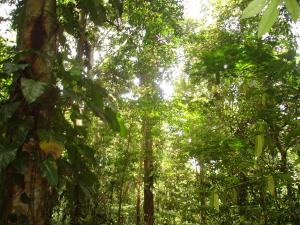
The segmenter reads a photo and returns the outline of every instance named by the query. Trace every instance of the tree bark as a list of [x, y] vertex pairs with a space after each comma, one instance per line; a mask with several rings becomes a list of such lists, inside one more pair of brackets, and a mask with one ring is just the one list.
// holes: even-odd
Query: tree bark
[[140, 183], [138, 183], [137, 186], [136, 201], [136, 225], [141, 225], [141, 211], [140, 206], [141, 202], [140, 195]]
[[237, 203], [238, 203], [239, 211], [239, 215], [242, 216], [246, 215], [247, 214], [246, 210], [247, 202], [247, 195], [248, 197], [247, 188], [247, 179], [246, 175], [242, 172], [239, 172], [238, 176], [240, 180], [240, 184], [238, 188]]
[[152, 133], [151, 128], [152, 130], [152, 125], [150, 119], [146, 115], [143, 119], [143, 124], [142, 128], [143, 132], [143, 139], [144, 161], [144, 219], [145, 225], [153, 225], [154, 223], [154, 209], [153, 182], [154, 184], [153, 174], [154, 170], [153, 169], [153, 146]]
[[[5, 172], [5, 187], [7, 193], [4, 199], [0, 214], [1, 216], [0, 221], [0, 225], [24, 224], [33, 225], [48, 225], [51, 215], [52, 207], [49, 201], [49, 195], [52, 193], [47, 181], [42, 177], [39, 163], [44, 157], [39, 147], [39, 142], [37, 134], [37, 129], [43, 129], [48, 120], [48, 116], [55, 103], [54, 98], [50, 95], [54, 92], [50, 88], [42, 96], [46, 99], [52, 97], [52, 105], [47, 105], [39, 104], [34, 107], [30, 107], [24, 103], [18, 110], [17, 113], [18, 118], [32, 118], [33, 122], [25, 142], [18, 150], [18, 152], [26, 152], [29, 156], [26, 165], [21, 174], [13, 167], [8, 167]], [[25, 14], [23, 22], [18, 31], [18, 49], [26, 52], [20, 61], [29, 65], [27, 69], [22, 72], [21, 77], [45, 82], [48, 83], [52, 80], [51, 61], [51, 57], [56, 51], [56, 0], [26, 0], [24, 7]], [[15, 101], [15, 99], [23, 99], [20, 89], [20, 79], [11, 96], [11, 101]], [[13, 178], [19, 176], [19, 181], [15, 182]]]

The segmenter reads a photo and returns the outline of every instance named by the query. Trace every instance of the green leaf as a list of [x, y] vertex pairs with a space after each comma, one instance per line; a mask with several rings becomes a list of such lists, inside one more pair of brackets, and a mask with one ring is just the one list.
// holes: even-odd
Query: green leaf
[[120, 125], [117, 118], [117, 113], [114, 111], [109, 107], [105, 107], [104, 114], [105, 119], [112, 130], [117, 131], [115, 132], [119, 132], [120, 130]]
[[94, 149], [88, 146], [89, 145], [81, 144], [77, 144], [76, 147], [77, 151], [83, 156], [91, 162], [91, 163], [96, 164], [95, 154]]
[[119, 124], [120, 130], [120, 132], [119, 130], [121, 136], [124, 137], [127, 135], [127, 130], [125, 126], [123, 118], [121, 117], [119, 113], [117, 115], [117, 120]]
[[267, 189], [269, 193], [273, 196], [275, 195], [275, 182], [273, 176], [271, 176], [271, 175], [267, 177]]
[[90, 192], [89, 188], [82, 182], [80, 180], [78, 184], [81, 190], [84, 194], [84, 195], [86, 198], [87, 199], [92, 199], [91, 190]]
[[4, 71], [8, 74], [10, 74], [20, 70], [24, 70], [28, 65], [29, 64], [21, 64], [9, 63], [5, 63], [4, 65], [3, 63], [4, 69]]
[[219, 198], [218, 193], [215, 192], [217, 191], [213, 191], [212, 193], [211, 191], [210, 203], [212, 208], [216, 210], [218, 213], [219, 211]]
[[269, 31], [275, 22], [278, 16], [279, 16], [279, 12], [278, 7], [282, 1], [283, 0], [271, 0], [270, 4], [269, 5], [263, 15], [261, 20], [259, 24], [258, 31], [258, 37], [260, 37]]
[[17, 149], [9, 149], [2, 145], [0, 145], [0, 171], [2, 171], [4, 169], [15, 159], [16, 155]]
[[297, 1], [295, 0], [286, 0], [286, 7], [294, 22], [296, 22], [300, 15], [300, 7]]
[[266, 4], [266, 0], [255, 0], [249, 3], [249, 4], [244, 10], [241, 18], [243, 19], [256, 16], [259, 12], [261, 12], [264, 7]]
[[17, 109], [20, 103], [18, 102], [12, 102], [14, 103], [9, 103], [1, 106], [0, 111], [0, 123], [4, 123], [8, 120], [10, 119]]
[[81, 66], [78, 64], [76, 64], [73, 66], [72, 67], [69, 72], [70, 72], [71, 76], [76, 80], [79, 80], [81, 78], [82, 72]]
[[90, 15], [90, 19], [97, 25], [101, 26], [106, 20], [106, 11], [105, 7], [101, 4], [101, 1], [97, 0], [80, 0], [79, 2], [79, 6], [82, 8], [85, 13]]
[[123, 13], [123, 2], [120, 0], [110, 0], [111, 3], [114, 9], [115, 8], [118, 12], [119, 16], [121, 17]]
[[262, 134], [260, 134], [256, 136], [255, 152], [255, 155], [257, 158], [261, 156], [263, 150], [264, 144], [264, 135]]
[[43, 177], [46, 178], [50, 185], [55, 186], [57, 186], [58, 182], [58, 177], [57, 166], [55, 161], [53, 157], [52, 156], [48, 156], [46, 160], [43, 161], [41, 166], [42, 174]]
[[28, 103], [32, 103], [33, 102], [44, 93], [45, 89], [46, 83], [25, 78], [21, 78], [21, 86], [22, 92], [25, 98]]

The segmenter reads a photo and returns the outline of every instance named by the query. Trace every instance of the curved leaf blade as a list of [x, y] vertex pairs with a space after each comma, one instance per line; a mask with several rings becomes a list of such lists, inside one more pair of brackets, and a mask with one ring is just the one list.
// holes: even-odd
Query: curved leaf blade
[[219, 211], [219, 196], [217, 192], [216, 191], [212, 191], [214, 192], [211, 192], [210, 201], [211, 207], [217, 211], [218, 213]]
[[255, 151], [255, 155], [257, 158], [261, 156], [263, 150], [264, 144], [264, 135], [262, 134], [258, 135], [256, 137]]
[[58, 175], [57, 166], [55, 160], [54, 161], [53, 157], [48, 157], [47, 159], [43, 161], [41, 166], [42, 174], [43, 177], [46, 178], [50, 185], [55, 186], [57, 186], [58, 182]]
[[243, 19], [253, 17], [255, 16], [262, 11], [262, 10], [265, 6], [267, 2], [266, 0], [255, 0], [249, 3], [249, 4], [244, 10], [241, 18]]
[[294, 22], [296, 22], [300, 15], [300, 7], [297, 1], [295, 0], [286, 0], [286, 4], [285, 4], [288, 11], [290, 15]]
[[267, 177], [267, 189], [270, 194], [270, 195], [275, 196], [275, 182], [273, 176], [271, 176], [271, 175]]
[[264, 13], [261, 20], [259, 24], [258, 31], [258, 36], [259, 38], [270, 30], [279, 15], [279, 12], [278, 7], [282, 1], [283, 0], [272, 0]]

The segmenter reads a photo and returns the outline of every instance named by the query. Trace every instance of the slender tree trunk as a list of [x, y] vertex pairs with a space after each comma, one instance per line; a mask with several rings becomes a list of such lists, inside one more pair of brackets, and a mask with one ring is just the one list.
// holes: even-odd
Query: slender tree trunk
[[124, 179], [122, 178], [121, 184], [119, 192], [118, 201], [118, 208], [117, 219], [117, 223], [118, 225], [122, 225], [122, 211], [123, 195], [123, 191]]
[[[119, 190], [118, 203], [117, 223], [118, 225], [122, 225], [124, 223], [122, 219], [122, 209], [124, 190], [126, 194], [127, 191], [125, 187], [125, 191], [124, 189], [125, 177], [127, 172], [128, 162], [129, 161], [126, 161], [123, 167]], [[130, 129], [129, 129], [127, 141], [126, 147], [124, 153], [124, 157], [126, 157], [129, 153], [130, 146], [131, 142], [131, 133]]]
[[136, 225], [141, 225], [141, 207], [140, 209], [141, 202], [140, 195], [141, 195], [140, 191], [141, 193], [140, 188], [140, 183], [138, 183], [137, 186], [136, 201]]
[[153, 176], [153, 146], [152, 133], [151, 128], [152, 130], [152, 125], [149, 118], [146, 115], [143, 119], [143, 128], [142, 126], [143, 134], [143, 139], [144, 161], [144, 219], [145, 225], [153, 225], [154, 223], [154, 206], [153, 185], [154, 181]]
[[[23, 224], [36, 225], [44, 225], [49, 224], [52, 208], [48, 198], [51, 191], [47, 182], [42, 176], [39, 164], [39, 161], [43, 159], [43, 154], [40, 149], [37, 131], [45, 128], [45, 121], [49, 121], [48, 117], [55, 103], [55, 99], [52, 95], [54, 91], [49, 89], [42, 97], [46, 100], [52, 98], [52, 103], [47, 102], [43, 105], [41, 104], [31, 108], [27, 105], [21, 105], [17, 112], [19, 118], [32, 118], [33, 122], [25, 142], [18, 152], [25, 152], [29, 155], [25, 169], [20, 174], [14, 168], [10, 167], [6, 170], [6, 178], [5, 187], [8, 192], [4, 199], [0, 214], [1, 225]], [[50, 56], [54, 54], [56, 50], [56, 0], [26, 0], [24, 8], [25, 14], [23, 23], [18, 32], [18, 50], [28, 51], [22, 59], [22, 63], [29, 64], [28, 69], [23, 71], [22, 77], [30, 79], [42, 81], [47, 83], [51, 81], [52, 77]], [[19, 83], [11, 97], [11, 102], [15, 99], [23, 99], [20, 89]], [[13, 181], [15, 177], [19, 177], [18, 182]]]
[[73, 225], [78, 225], [80, 224], [81, 210], [80, 197], [79, 186], [77, 183], [74, 188], [73, 198], [74, 204], [71, 205], [71, 213], [70, 224]]
[[[205, 193], [201, 192], [199, 195], [200, 201], [200, 223], [198, 224], [203, 225], [207, 224], [206, 223], [206, 215], [205, 211], [206, 205], [206, 200]], [[200, 187], [200, 191], [201, 189], [204, 190], [205, 188], [205, 166], [203, 160], [201, 160], [200, 163], [200, 172], [196, 172], [197, 179], [199, 183]]]
[[143, 160], [142, 162], [141, 157], [139, 157], [139, 168], [137, 177], [136, 190], [136, 225], [141, 225], [141, 219], [142, 221], [141, 212], [141, 192], [142, 178], [143, 164]]
[[241, 172], [239, 174], [240, 183], [242, 184], [238, 187], [237, 201], [239, 209], [239, 215], [242, 216], [246, 215], [247, 197], [248, 193], [247, 192], [247, 178], [245, 174]]

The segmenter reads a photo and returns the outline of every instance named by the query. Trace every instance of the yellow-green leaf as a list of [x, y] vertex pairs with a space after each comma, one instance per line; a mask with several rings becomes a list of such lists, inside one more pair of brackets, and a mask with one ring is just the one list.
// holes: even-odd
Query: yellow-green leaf
[[218, 192], [217, 194], [214, 190], [212, 193], [211, 191], [211, 196], [210, 201], [211, 207], [217, 211], [218, 213], [219, 211], [219, 199]]
[[298, 17], [299, 19], [300, 13], [300, 7], [297, 1], [295, 0], [286, 0], [286, 4], [285, 4], [288, 11], [290, 15], [293, 20], [293, 21], [297, 21]]
[[258, 37], [260, 37], [269, 31], [275, 22], [278, 16], [279, 16], [279, 12], [278, 7], [282, 1], [283, 0], [271, 0], [270, 4], [269, 5], [263, 15], [261, 20], [259, 24], [258, 31]]
[[264, 135], [262, 134], [260, 134], [256, 136], [255, 152], [255, 155], [257, 158], [261, 156], [263, 150], [264, 144]]
[[259, 12], [261, 12], [264, 7], [266, 4], [266, 0], [255, 0], [249, 3], [249, 4], [244, 10], [241, 18], [243, 19], [256, 16]]
[[275, 195], [275, 182], [273, 176], [271, 176], [271, 175], [267, 177], [267, 189], [269, 193], [273, 196]]

